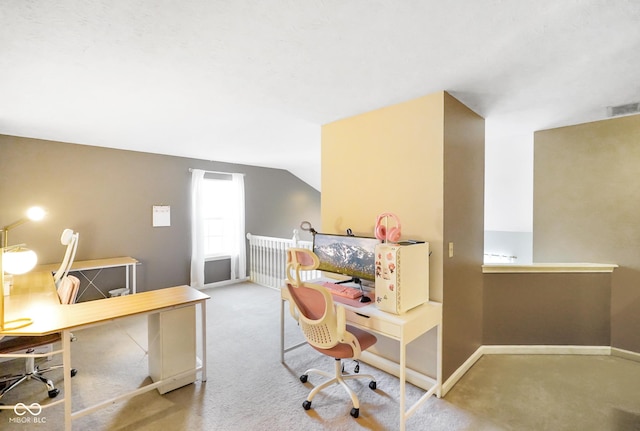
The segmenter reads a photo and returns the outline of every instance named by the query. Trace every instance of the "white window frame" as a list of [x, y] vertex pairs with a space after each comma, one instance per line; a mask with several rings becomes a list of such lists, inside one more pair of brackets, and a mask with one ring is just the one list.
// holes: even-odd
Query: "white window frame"
[[[244, 174], [207, 171], [193, 168], [191, 182], [191, 269], [190, 273], [191, 279], [190, 283], [192, 287], [201, 288], [205, 286], [205, 262], [215, 260], [230, 259], [230, 280], [246, 280], [246, 250]], [[221, 200], [229, 211], [223, 216], [228, 217], [230, 222], [228, 226], [229, 242], [223, 246], [227, 249], [213, 253], [209, 250], [205, 251], [206, 232], [204, 218], [216, 212], [204, 207], [209, 201], [202, 196], [207, 188], [204, 181], [217, 180], [227, 181], [228, 176], [230, 185], [228, 198]]]
[[[211, 196], [212, 193], [217, 193], [221, 190], [213, 190], [215, 186], [224, 183], [228, 183], [228, 193], [233, 193], [231, 178], [207, 178], [205, 175], [204, 182], [203, 193], [205, 209], [208, 205], [210, 207], [207, 211], [215, 211], [216, 206], [228, 201], [229, 196]], [[231, 258], [231, 253], [227, 250], [215, 252], [211, 252], [207, 250], [207, 246], [210, 237], [219, 237], [224, 241], [224, 235], [205, 235], [205, 261], [211, 261], [227, 259]], [[214, 220], [221, 220], [225, 224], [230, 222], [219, 212], [205, 214], [204, 222], [205, 232], [208, 232], [208, 222]], [[232, 241], [232, 238], [227, 238], [228, 241]], [[227, 247], [231, 246], [229, 243]]]

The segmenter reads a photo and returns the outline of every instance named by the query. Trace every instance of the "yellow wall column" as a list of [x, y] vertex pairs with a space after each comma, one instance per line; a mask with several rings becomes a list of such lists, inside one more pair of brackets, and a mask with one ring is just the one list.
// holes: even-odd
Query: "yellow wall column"
[[[402, 238], [428, 241], [430, 245], [430, 299], [444, 304], [444, 322], [443, 375], [446, 379], [478, 348], [482, 339], [482, 282], [484, 194], [484, 120], [445, 91], [426, 96], [327, 124], [322, 127], [322, 191], [321, 204], [322, 232], [344, 234], [349, 227], [357, 235], [372, 236], [377, 215], [383, 212], [392, 212], [398, 215], [402, 224]], [[433, 369], [423, 364], [434, 358], [435, 335], [432, 331], [410, 346], [407, 364], [418, 371], [433, 375]], [[378, 341], [374, 349], [383, 356], [396, 360], [389, 340]], [[454, 256], [449, 256], [448, 242], [454, 242]]]

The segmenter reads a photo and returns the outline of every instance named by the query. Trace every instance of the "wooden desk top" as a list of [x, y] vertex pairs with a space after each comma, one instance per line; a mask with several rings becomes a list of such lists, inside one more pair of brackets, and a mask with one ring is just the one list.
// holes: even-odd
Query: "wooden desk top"
[[152, 312], [196, 303], [209, 299], [209, 296], [189, 286], [180, 286], [161, 289], [134, 294], [67, 305], [60, 305], [51, 273], [44, 271], [15, 276], [11, 294], [5, 298], [5, 321], [21, 318], [30, 318], [34, 321], [28, 326], [12, 330], [9, 325], [0, 335], [44, 335], [112, 320], [119, 318]]
[[[70, 271], [79, 271], [106, 268], [117, 267], [129, 265], [135, 265], [139, 263], [136, 259], [124, 256], [126, 257], [119, 257], [78, 261], [74, 261], [71, 266]], [[58, 270], [60, 266], [60, 262], [52, 264], [38, 265], [34, 271], [43, 271], [54, 272]]]

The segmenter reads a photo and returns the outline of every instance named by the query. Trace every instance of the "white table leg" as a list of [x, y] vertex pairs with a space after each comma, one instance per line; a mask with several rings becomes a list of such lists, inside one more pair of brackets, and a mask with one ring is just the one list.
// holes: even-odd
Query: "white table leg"
[[405, 405], [406, 374], [406, 345], [404, 336], [404, 332], [403, 332], [400, 339], [400, 361], [399, 365], [400, 367], [399, 371], [400, 389], [400, 431], [405, 431], [406, 420]]
[[71, 354], [70, 350], [71, 348], [71, 333], [68, 329], [62, 332], [63, 360], [63, 387], [64, 391], [63, 395], [64, 399], [64, 415], [65, 431], [72, 431], [72, 405], [71, 372]]
[[[129, 292], [130, 280], [129, 281], [130, 276], [129, 265], [125, 265], [125, 287], [127, 290], [127, 292]], [[135, 293], [135, 292], [136, 291], [132, 292]]]
[[280, 362], [284, 364], [284, 306], [285, 302], [282, 298], [281, 300], [280, 315]]
[[440, 399], [442, 396], [442, 342], [442, 324], [437, 324], [437, 348], [436, 361], [437, 365], [436, 378], [436, 382], [437, 386], [436, 395]]
[[206, 349], [207, 351], [206, 344], [206, 301], [201, 301], [200, 304], [201, 308], [202, 340], [202, 365], [201, 378], [202, 382], [207, 382], [207, 358]]
[[137, 286], [136, 267], [136, 263], [132, 264], [132, 292], [135, 294], [137, 291]]

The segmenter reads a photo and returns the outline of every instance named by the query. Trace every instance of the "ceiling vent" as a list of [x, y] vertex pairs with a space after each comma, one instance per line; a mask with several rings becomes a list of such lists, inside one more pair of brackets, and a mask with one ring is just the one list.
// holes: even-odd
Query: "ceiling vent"
[[640, 113], [640, 103], [632, 103], [628, 104], [616, 106], [607, 107], [607, 113], [609, 117], [613, 117], [617, 116], [633, 114]]

